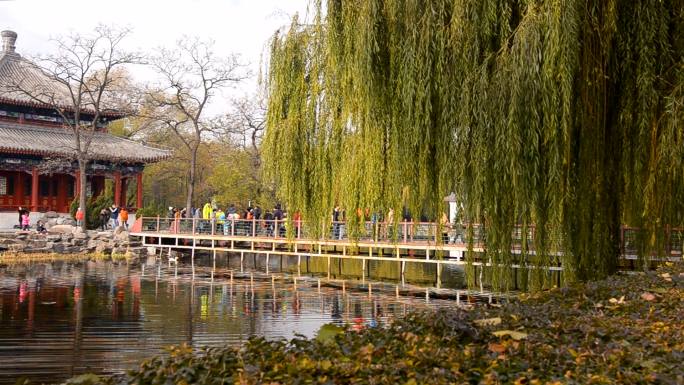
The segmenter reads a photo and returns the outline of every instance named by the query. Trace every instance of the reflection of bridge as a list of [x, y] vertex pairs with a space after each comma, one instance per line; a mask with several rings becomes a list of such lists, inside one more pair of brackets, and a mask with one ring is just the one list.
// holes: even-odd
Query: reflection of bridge
[[[313, 238], [306, 223], [271, 220], [237, 220], [215, 221], [200, 219], [171, 219], [155, 217], [145, 217], [137, 220], [130, 235], [141, 237], [145, 246], [154, 246], [166, 249], [190, 250], [192, 254], [197, 250], [240, 253], [242, 261], [245, 253], [264, 255], [268, 259], [272, 255], [294, 256], [298, 258], [311, 256], [328, 258], [328, 267], [332, 258], [354, 259], [361, 260], [364, 272], [368, 260], [383, 260], [400, 262], [402, 275], [405, 270], [405, 263], [427, 263], [436, 264], [438, 277], [443, 265], [462, 265], [466, 263], [463, 257], [469, 246], [466, 240], [466, 229], [462, 227], [444, 226], [429, 222], [403, 222], [396, 224], [377, 222], [368, 222], [355, 226], [342, 222], [335, 222], [322, 232], [324, 237]], [[521, 256], [534, 254], [534, 227], [530, 227], [525, 234], [520, 227], [514, 230], [512, 236], [512, 252]], [[681, 258], [684, 229], [666, 229], [663, 238], [664, 258]], [[636, 259], [637, 252], [634, 247], [639, 233], [639, 229], [624, 227], [622, 231], [622, 258], [629, 260]], [[480, 226], [474, 226], [472, 250], [477, 254], [485, 251], [485, 239]], [[556, 262], [546, 268], [552, 271], [562, 271], [561, 262], [558, 257]], [[487, 266], [486, 261], [475, 259], [473, 266]], [[552, 255], [560, 256], [563, 250], [552, 250]], [[514, 264], [517, 269], [523, 266]]]

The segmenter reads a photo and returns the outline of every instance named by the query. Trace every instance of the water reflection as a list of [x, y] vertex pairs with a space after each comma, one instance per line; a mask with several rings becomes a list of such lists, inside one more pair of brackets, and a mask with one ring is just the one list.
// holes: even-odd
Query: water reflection
[[[54, 382], [83, 372], [114, 373], [134, 366], [140, 360], [160, 352], [165, 345], [185, 343], [195, 347], [203, 345], [238, 345], [252, 335], [261, 335], [270, 338], [291, 338], [297, 333], [312, 337], [321, 325], [328, 322], [352, 324], [357, 328], [382, 324], [412, 309], [430, 306], [453, 306], [452, 302], [434, 300], [429, 302], [414, 298], [397, 298], [389, 294], [344, 292], [326, 287], [319, 288], [315, 281], [272, 280], [268, 279], [233, 276], [226, 259], [217, 258], [216, 269], [212, 269], [213, 261], [196, 270], [194, 281], [189, 265], [161, 262], [152, 258], [143, 264], [94, 260], [70, 262], [24, 263], [0, 266], [0, 382], [10, 383], [20, 376], [26, 376], [35, 381]], [[272, 271], [293, 268], [286, 262], [274, 260]]]
[[[325, 278], [363, 280], [363, 279], [431, 286], [437, 285], [437, 265], [417, 262], [406, 262], [402, 280], [401, 267], [401, 262], [382, 260], [370, 260], [364, 268], [362, 260], [345, 260], [338, 258], [331, 258], [329, 267], [327, 257], [302, 256], [300, 266], [297, 265], [297, 257], [278, 256], [271, 256], [267, 266], [265, 256], [245, 253], [243, 260], [234, 255], [230, 258], [225, 258], [226, 253], [219, 253], [215, 261], [212, 255], [206, 254], [198, 254], [195, 259], [199, 265], [209, 266], [213, 264], [219, 267], [234, 269], [250, 269], [265, 272], [283, 271], [295, 274], [301, 274]], [[464, 274], [462, 266], [444, 265], [440, 278], [439, 286], [445, 288], [462, 289], [466, 287]]]

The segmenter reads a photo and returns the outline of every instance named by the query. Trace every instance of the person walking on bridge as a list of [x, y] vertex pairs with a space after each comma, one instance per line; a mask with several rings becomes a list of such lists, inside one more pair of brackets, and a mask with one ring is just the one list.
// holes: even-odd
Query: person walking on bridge
[[211, 215], [213, 210], [212, 205], [208, 202], [203, 206], [202, 211], [202, 216], [203, 221], [201, 221], [199, 228], [200, 230], [198, 231], [202, 232], [207, 231], [205, 230], [210, 229], [210, 225], [208, 221], [211, 219]]
[[202, 212], [202, 218], [206, 220], [207, 220], [211, 219], [211, 215], [213, 210], [211, 204], [207, 202], [203, 207]]

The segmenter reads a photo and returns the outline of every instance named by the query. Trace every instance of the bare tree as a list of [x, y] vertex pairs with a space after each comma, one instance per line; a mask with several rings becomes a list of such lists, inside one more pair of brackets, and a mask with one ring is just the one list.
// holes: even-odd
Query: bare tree
[[224, 135], [230, 140], [241, 146], [245, 150], [252, 152], [254, 156], [255, 166], [259, 167], [261, 162], [260, 151], [260, 145], [264, 133], [266, 122], [266, 104], [263, 98], [258, 95], [253, 95], [234, 100], [232, 104], [233, 110], [228, 114], [226, 123], [224, 125], [225, 130]]
[[[52, 39], [57, 48], [55, 54], [36, 57], [33, 62], [22, 62], [34, 70], [40, 71], [42, 76], [30, 79], [18, 79], [11, 86], [12, 92], [23, 94], [38, 104], [50, 106], [59, 114], [65, 127], [73, 133], [73, 145], [69, 150], [77, 160], [80, 178], [79, 183], [79, 205], [86, 216], [86, 168], [90, 158], [94, 133], [103, 127], [104, 121], [109, 113], [122, 113], [120, 104], [115, 111], [108, 102], [110, 97], [115, 91], [118, 76], [116, 74], [118, 69], [140, 61], [140, 55], [124, 51], [121, 47], [122, 42], [130, 33], [130, 29], [118, 29], [100, 25], [90, 35], [72, 34]], [[82, 226], [85, 228], [85, 219]]]
[[223, 118], [221, 125], [221, 140], [239, 148], [248, 153], [251, 158], [253, 172], [250, 173], [250, 177], [258, 188], [256, 192], [258, 198], [263, 194], [268, 195], [270, 199], [275, 200], [275, 192], [263, 183], [263, 179], [261, 176], [261, 144], [266, 124], [266, 103], [262, 95], [255, 94], [232, 100], [232, 110]]
[[213, 51], [214, 43], [186, 37], [178, 41], [174, 49], [161, 49], [149, 62], [159, 75], [161, 79], [157, 85], [149, 88], [147, 94], [148, 98], [157, 109], [149, 117], [161, 123], [163, 127], [177, 136], [190, 153], [190, 166], [188, 172], [188, 184], [186, 200], [187, 211], [190, 215], [195, 188], [197, 165], [197, 154], [201, 144], [212, 136], [216, 131], [216, 125], [214, 120], [206, 118], [206, 110], [219, 90], [232, 86], [245, 79], [248, 75], [244, 65], [240, 64], [237, 56], [219, 57]]

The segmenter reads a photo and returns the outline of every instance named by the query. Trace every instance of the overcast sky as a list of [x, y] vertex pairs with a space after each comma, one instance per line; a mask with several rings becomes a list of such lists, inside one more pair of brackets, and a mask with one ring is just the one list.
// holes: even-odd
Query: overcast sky
[[[0, 30], [12, 30], [18, 33], [17, 52], [27, 56], [41, 52], [46, 53], [50, 48], [49, 39], [72, 31], [87, 34], [98, 24], [132, 27], [133, 31], [126, 48], [149, 51], [158, 46], [171, 46], [184, 35], [215, 40], [215, 52], [224, 55], [239, 53], [244, 61], [250, 63], [255, 76], [258, 72], [261, 55], [267, 42], [277, 28], [288, 25], [292, 16], [297, 12], [303, 17], [306, 13], [308, 0], [121, 0], [108, 1], [96, 0], [0, 0]], [[244, 83], [234, 92], [243, 94], [252, 93], [256, 90], [256, 77]], [[147, 72], [138, 70], [133, 74], [140, 80], [150, 80]]]

